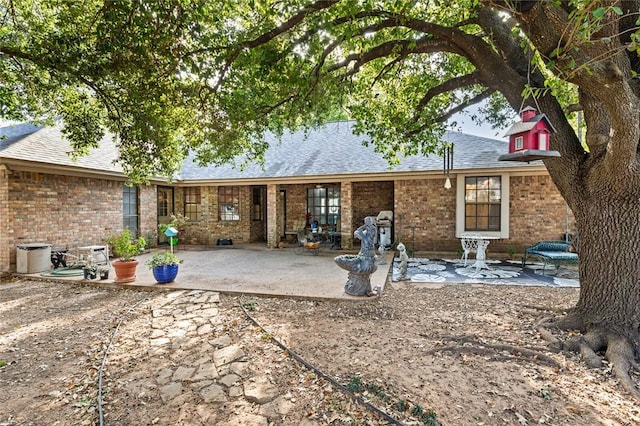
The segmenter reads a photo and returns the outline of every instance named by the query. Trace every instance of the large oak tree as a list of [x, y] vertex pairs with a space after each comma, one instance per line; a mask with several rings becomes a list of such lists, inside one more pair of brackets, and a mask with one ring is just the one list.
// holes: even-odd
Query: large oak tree
[[[358, 121], [357, 129], [370, 135], [376, 149], [391, 161], [402, 155], [438, 151], [440, 135], [453, 115], [483, 100], [484, 118], [496, 123], [529, 104], [547, 114], [557, 131], [551, 138], [551, 147], [562, 155], [543, 162], [573, 212], [580, 237], [580, 298], [575, 308], [555, 324], [561, 328], [581, 330], [581, 336], [557, 343], [581, 352], [587, 362], [597, 364], [604, 353], [629, 392], [640, 398], [630, 374], [640, 355], [640, 169], [638, 146], [640, 135], [640, 105], [638, 27], [640, 1], [552, 0], [547, 1], [405, 0], [171, 1], [1, 1], [0, 95], [3, 118], [63, 118], [67, 134], [80, 153], [95, 144], [105, 127], [119, 136], [123, 164], [134, 180], [142, 180], [157, 172], [172, 175], [190, 147], [202, 162], [222, 163], [238, 155], [259, 160], [265, 148], [258, 137], [265, 131], [318, 124], [341, 110]], [[582, 142], [572, 124], [576, 111], [582, 114], [587, 135]]]

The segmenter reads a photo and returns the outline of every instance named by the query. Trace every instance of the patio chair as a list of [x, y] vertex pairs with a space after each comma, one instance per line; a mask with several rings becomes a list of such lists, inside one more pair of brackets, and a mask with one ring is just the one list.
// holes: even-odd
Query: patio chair
[[464, 233], [460, 235], [463, 253], [462, 254], [461, 261], [464, 260], [464, 266], [467, 266], [468, 257], [469, 253], [477, 253], [478, 249], [478, 242], [481, 238], [480, 234], [470, 233]]

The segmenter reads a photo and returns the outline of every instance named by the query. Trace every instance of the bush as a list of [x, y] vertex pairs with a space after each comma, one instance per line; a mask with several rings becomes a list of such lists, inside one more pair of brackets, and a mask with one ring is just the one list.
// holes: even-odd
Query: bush
[[120, 234], [113, 234], [103, 240], [112, 246], [115, 254], [119, 257], [120, 261], [131, 261], [145, 249], [146, 245], [146, 240], [142, 237], [134, 239], [129, 229], [125, 228]]

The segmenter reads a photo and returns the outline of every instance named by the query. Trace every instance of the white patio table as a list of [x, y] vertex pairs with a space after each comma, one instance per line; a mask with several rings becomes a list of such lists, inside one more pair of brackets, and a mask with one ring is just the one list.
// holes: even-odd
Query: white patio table
[[475, 252], [476, 254], [475, 263], [469, 267], [471, 268], [476, 268], [476, 272], [482, 269], [490, 269], [486, 262], [486, 250], [491, 240], [495, 240], [500, 239], [500, 237], [490, 236], [474, 233], [464, 233], [460, 235], [462, 247], [464, 252], [463, 257], [465, 261], [465, 268], [467, 259], [468, 253]]

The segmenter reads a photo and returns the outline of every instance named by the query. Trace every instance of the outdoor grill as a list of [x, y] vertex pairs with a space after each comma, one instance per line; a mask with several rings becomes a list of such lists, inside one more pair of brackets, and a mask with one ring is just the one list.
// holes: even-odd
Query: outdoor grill
[[392, 245], [391, 232], [392, 227], [393, 211], [380, 211], [376, 218], [376, 224], [378, 229], [379, 247], [389, 247]]

